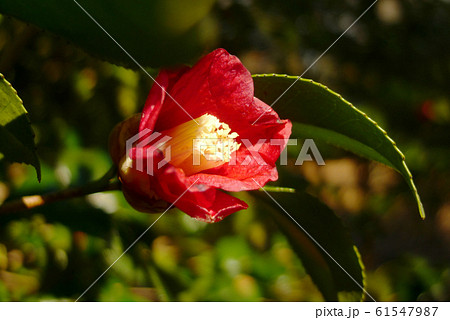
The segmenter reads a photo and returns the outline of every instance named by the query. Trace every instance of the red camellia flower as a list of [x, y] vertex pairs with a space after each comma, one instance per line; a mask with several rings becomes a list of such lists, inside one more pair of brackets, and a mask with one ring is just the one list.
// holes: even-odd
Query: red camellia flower
[[[223, 49], [218, 49], [204, 57], [193, 67], [174, 71], [162, 70], [151, 89], [142, 114], [133, 117], [118, 125], [112, 133], [110, 139], [110, 152], [114, 162], [119, 166], [119, 176], [124, 194], [130, 204], [139, 211], [152, 212], [163, 210], [172, 204], [192, 217], [207, 222], [216, 222], [234, 212], [248, 207], [246, 203], [222, 191], [238, 191], [258, 189], [269, 181], [277, 181], [278, 175], [275, 163], [286, 144], [291, 132], [290, 120], [281, 120], [273, 109], [255, 97], [252, 77], [236, 56], [231, 55]], [[132, 143], [132, 147], [127, 149], [126, 142]]]

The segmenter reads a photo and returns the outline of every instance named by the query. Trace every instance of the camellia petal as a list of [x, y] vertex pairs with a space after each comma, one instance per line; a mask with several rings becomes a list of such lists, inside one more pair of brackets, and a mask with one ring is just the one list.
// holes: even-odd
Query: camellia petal
[[[167, 99], [164, 108], [160, 114], [155, 129], [161, 131], [196, 118], [206, 113], [212, 114], [217, 117], [222, 121], [229, 124], [235, 122], [238, 116], [240, 121], [245, 120], [248, 115], [252, 114], [252, 110], [251, 106], [253, 101], [253, 81], [250, 73], [241, 63], [238, 58], [230, 55], [224, 49], [218, 49], [203, 58], [191, 69], [183, 74], [174, 85], [170, 93], [176, 102], [171, 99]], [[233, 124], [237, 127], [232, 129], [238, 132], [237, 123]], [[253, 118], [254, 121], [260, 113]], [[179, 105], [183, 106], [182, 110]]]
[[[246, 203], [220, 190], [233, 191], [253, 190], [279, 178], [275, 164], [286, 144], [291, 132], [290, 120], [281, 120], [272, 108], [253, 96], [254, 92], [252, 76], [237, 57], [231, 55], [223, 49], [218, 49], [204, 57], [193, 67], [161, 71], [151, 89], [141, 116], [139, 127], [134, 133], [136, 117], [130, 119], [130, 125], [119, 124], [110, 137], [110, 151], [114, 162], [118, 164], [125, 197], [138, 211], [151, 212], [171, 204], [193, 217], [202, 221], [215, 222], [234, 212], [248, 208]], [[124, 137], [133, 143], [133, 148], [125, 150]]]

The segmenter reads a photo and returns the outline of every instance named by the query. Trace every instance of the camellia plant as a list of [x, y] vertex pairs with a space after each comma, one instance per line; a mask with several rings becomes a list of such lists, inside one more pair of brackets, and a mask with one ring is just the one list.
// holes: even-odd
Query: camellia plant
[[[325, 300], [362, 300], [366, 294], [363, 267], [358, 252], [338, 218], [326, 206], [304, 191], [301, 186], [272, 184], [278, 180], [277, 162], [291, 141], [302, 139], [328, 143], [391, 167], [403, 176], [417, 202], [421, 218], [426, 216], [403, 155], [388, 134], [365, 114], [336, 93], [316, 82], [294, 76], [271, 74], [250, 74], [238, 58], [221, 49], [216, 49], [200, 58], [194, 66], [173, 68], [174, 62], [192, 61], [205, 46], [195, 35], [203, 17], [210, 9], [212, 1], [200, 1], [199, 8], [175, 30], [159, 25], [157, 16], [163, 1], [150, 2], [137, 9], [114, 0], [109, 12], [102, 11], [101, 1], [81, 2], [78, 6], [56, 1], [31, 1], [3, 0], [0, 5], [0, 12], [28, 21], [68, 39], [87, 51], [108, 61], [124, 66], [145, 69], [139, 63], [145, 66], [160, 67], [142, 111], [116, 125], [109, 138], [109, 150], [113, 165], [104, 177], [85, 186], [9, 200], [0, 207], [1, 215], [34, 208], [48, 203], [105, 191], [121, 190], [128, 203], [139, 212], [163, 213], [175, 207], [195, 219], [211, 223], [219, 222], [229, 215], [249, 207], [245, 200], [250, 197], [273, 211], [278, 228], [284, 233]], [[38, 180], [41, 180], [40, 162], [35, 149], [33, 132], [21, 100], [3, 75], [0, 84], [0, 156], [3, 161], [20, 162], [35, 166]], [[97, 22], [94, 18], [101, 14], [112, 17], [121, 11], [133, 24], [122, 21], [120, 30], [107, 18]], [[146, 51], [147, 46], [139, 46], [145, 36], [163, 46]], [[172, 50], [172, 46], [180, 40], [187, 45], [184, 53]], [[132, 28], [137, 24], [142, 24], [143, 35], [136, 37]], [[65, 28], [63, 12], [75, 22], [70, 28]], [[115, 31], [113, 39], [98, 27]], [[150, 12], [155, 19], [141, 18]], [[163, 13], [170, 16], [170, 9], [164, 8]], [[325, 220], [328, 227], [320, 227]], [[46, 15], [41, 14], [45, 4]], [[315, 208], [304, 211], [302, 207]]]

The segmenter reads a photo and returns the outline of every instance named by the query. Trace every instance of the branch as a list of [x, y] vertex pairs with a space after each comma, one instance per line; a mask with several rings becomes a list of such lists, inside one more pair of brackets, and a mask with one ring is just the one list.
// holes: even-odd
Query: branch
[[19, 199], [7, 202], [0, 207], [0, 215], [27, 210], [47, 204], [59, 201], [83, 196], [99, 192], [117, 190], [121, 190], [121, 185], [119, 181], [110, 182], [110, 179], [115, 175], [116, 169], [113, 167], [100, 179], [84, 186], [71, 188], [41, 195], [24, 196]]

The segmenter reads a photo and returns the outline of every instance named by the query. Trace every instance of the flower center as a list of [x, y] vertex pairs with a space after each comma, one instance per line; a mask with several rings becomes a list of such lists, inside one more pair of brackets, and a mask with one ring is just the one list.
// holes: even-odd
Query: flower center
[[183, 169], [186, 175], [190, 175], [205, 170], [219, 166], [230, 161], [232, 153], [238, 150], [240, 146], [235, 140], [239, 135], [235, 132], [231, 132], [229, 125], [221, 121], [215, 116], [208, 114], [202, 116], [190, 121], [186, 122], [168, 130], [161, 132], [163, 136], [168, 136], [172, 138], [160, 147], [169, 163], [175, 166]]

